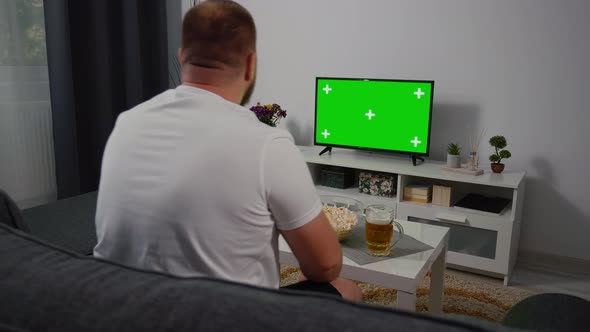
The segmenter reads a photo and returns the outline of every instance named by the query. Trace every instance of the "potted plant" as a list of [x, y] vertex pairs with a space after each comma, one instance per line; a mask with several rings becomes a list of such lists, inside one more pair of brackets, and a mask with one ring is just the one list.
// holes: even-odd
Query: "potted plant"
[[501, 163], [502, 159], [507, 159], [511, 157], [511, 152], [507, 150], [502, 150], [507, 146], [507, 142], [504, 136], [498, 135], [490, 138], [489, 142], [491, 146], [495, 148], [495, 154], [490, 155], [489, 159], [492, 163], [491, 166], [493, 173], [500, 173], [504, 170], [505, 164]]
[[461, 166], [461, 162], [460, 158], [461, 148], [458, 144], [459, 143], [449, 143], [448, 147], [447, 148], [447, 167], [452, 168], [460, 168]]

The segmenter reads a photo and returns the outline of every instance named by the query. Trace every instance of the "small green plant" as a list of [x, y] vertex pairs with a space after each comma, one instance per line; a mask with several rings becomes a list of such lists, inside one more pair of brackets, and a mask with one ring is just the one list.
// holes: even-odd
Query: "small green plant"
[[507, 150], [502, 150], [507, 146], [507, 142], [504, 136], [498, 135], [490, 138], [489, 142], [491, 146], [495, 148], [495, 153], [489, 156], [489, 160], [494, 163], [500, 164], [503, 159], [507, 159], [511, 157], [511, 152]]
[[449, 156], [450, 155], [460, 155], [461, 149], [461, 148], [458, 143], [449, 143], [447, 150]]

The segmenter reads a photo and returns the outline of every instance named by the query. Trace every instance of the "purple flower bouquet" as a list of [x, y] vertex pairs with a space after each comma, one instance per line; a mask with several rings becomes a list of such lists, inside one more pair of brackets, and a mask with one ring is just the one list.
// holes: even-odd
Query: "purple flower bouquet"
[[261, 122], [265, 123], [270, 126], [276, 127], [279, 122], [281, 118], [285, 118], [287, 115], [287, 111], [282, 109], [278, 104], [274, 104], [262, 105], [258, 102], [257, 105], [250, 108], [251, 111], [255, 113], [257, 117]]

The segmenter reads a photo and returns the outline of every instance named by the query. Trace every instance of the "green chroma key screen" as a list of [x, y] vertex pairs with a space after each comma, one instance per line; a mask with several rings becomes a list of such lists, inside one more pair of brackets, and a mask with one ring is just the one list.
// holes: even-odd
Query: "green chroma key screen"
[[382, 80], [364, 79], [325, 78], [318, 77], [316, 81], [315, 145], [319, 145], [386, 150], [421, 155], [428, 155], [432, 105], [433, 81]]

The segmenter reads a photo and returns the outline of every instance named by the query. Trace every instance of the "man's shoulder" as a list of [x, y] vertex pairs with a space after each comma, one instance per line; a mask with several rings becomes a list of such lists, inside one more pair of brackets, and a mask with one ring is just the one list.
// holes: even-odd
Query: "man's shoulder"
[[251, 125], [251, 131], [250, 135], [258, 136], [262, 140], [265, 142], [264, 146], [268, 146], [270, 144], [283, 144], [294, 145], [294, 138], [287, 130], [280, 128], [275, 127], [271, 127], [257, 120]]
[[158, 94], [147, 100], [136, 105], [131, 108], [120, 113], [118, 117], [120, 119], [126, 117], [130, 117], [135, 114], [141, 113], [143, 111], [160, 107], [170, 102], [173, 98], [174, 90], [172, 89], [168, 89]]
[[240, 129], [249, 131], [249, 134], [264, 138], [268, 140], [282, 139], [286, 139], [294, 142], [293, 136], [285, 129], [270, 126], [260, 121], [256, 117], [256, 115], [247, 108], [236, 104], [232, 104], [228, 102], [227, 107], [236, 114], [240, 115], [242, 121], [240, 124]]

